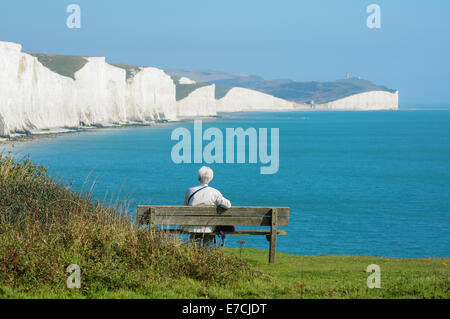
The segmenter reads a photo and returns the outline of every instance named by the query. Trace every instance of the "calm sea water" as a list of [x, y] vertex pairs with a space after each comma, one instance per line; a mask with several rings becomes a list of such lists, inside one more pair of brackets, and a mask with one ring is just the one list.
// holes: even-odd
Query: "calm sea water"
[[[211, 186], [218, 188], [235, 206], [289, 206], [291, 210], [291, 225], [286, 228], [288, 236], [279, 237], [278, 247], [280, 251], [297, 254], [347, 254], [404, 257], [423, 257], [450, 256], [450, 110], [410, 110], [412, 111], [259, 113], [239, 114], [203, 123], [204, 128], [213, 126], [221, 129], [243, 127], [280, 128], [280, 169], [277, 175], [259, 175], [259, 164], [212, 164], [216, 176]], [[174, 164], [171, 159], [171, 148], [175, 143], [170, 140], [172, 129], [181, 126], [192, 129], [192, 122], [131, 129], [115, 129], [69, 135], [16, 144], [13, 151], [18, 159], [28, 154], [33, 161], [49, 167], [50, 171], [79, 188], [92, 172], [91, 182], [96, 181], [94, 193], [98, 199], [128, 197], [134, 207], [138, 204], [182, 205], [186, 188], [196, 184], [196, 174], [199, 164]], [[237, 239], [246, 240], [246, 247], [267, 248], [268, 244], [263, 236], [247, 236], [240, 238], [229, 235], [226, 246], [238, 248]]]

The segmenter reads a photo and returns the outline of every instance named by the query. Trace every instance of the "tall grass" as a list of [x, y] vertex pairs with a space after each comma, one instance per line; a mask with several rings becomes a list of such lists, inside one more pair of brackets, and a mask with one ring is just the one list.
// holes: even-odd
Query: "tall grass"
[[43, 286], [59, 291], [66, 290], [67, 265], [74, 264], [80, 265], [82, 276], [81, 292], [88, 295], [91, 291], [124, 289], [144, 292], [154, 285], [167, 281], [187, 278], [198, 281], [214, 284], [229, 284], [254, 278], [260, 274], [244, 261], [236, 257], [224, 255], [219, 249], [205, 249], [167, 238], [135, 225], [128, 216], [93, 199], [91, 193], [77, 193], [48, 175], [46, 168], [33, 164], [30, 160], [15, 161], [10, 157], [0, 155], [0, 285], [26, 291], [40, 290]]

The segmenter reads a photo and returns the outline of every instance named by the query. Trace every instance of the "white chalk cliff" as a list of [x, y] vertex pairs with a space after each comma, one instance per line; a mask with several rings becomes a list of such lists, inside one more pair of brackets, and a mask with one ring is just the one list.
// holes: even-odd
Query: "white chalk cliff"
[[246, 111], [269, 110], [287, 110], [296, 108], [296, 103], [278, 98], [258, 91], [245, 88], [234, 87], [226, 93], [227, 94], [216, 102], [217, 108], [217, 112], [237, 112]]
[[[73, 74], [73, 78], [61, 75], [44, 66], [35, 56], [21, 52], [21, 44], [0, 41], [0, 136], [10, 135], [15, 133], [69, 127], [78, 127], [81, 123], [87, 125], [106, 125], [132, 123], [146, 123], [157, 120], [175, 120], [180, 117], [214, 116], [219, 112], [230, 112], [276, 110], [290, 110], [307, 107], [254, 90], [236, 87], [232, 88], [221, 99], [215, 100], [215, 85], [206, 85], [195, 90], [180, 101], [176, 101], [176, 87], [171, 77], [162, 70], [151, 67], [133, 67], [127, 78], [127, 67], [107, 64], [104, 57], [87, 57], [81, 60], [86, 63]], [[344, 110], [373, 110], [398, 108], [398, 92], [392, 93], [385, 91], [373, 91], [354, 95], [325, 104], [313, 105], [317, 109]], [[185, 77], [178, 80], [180, 84], [196, 84], [191, 80]]]
[[179, 84], [196, 84], [196, 82], [186, 77], [182, 77], [178, 80]]
[[141, 121], [166, 120], [173, 121], [177, 119], [176, 108], [176, 88], [171, 77], [159, 69], [150, 67], [144, 68], [132, 78], [127, 80], [128, 92], [126, 103], [128, 112], [127, 120], [131, 121]]
[[398, 109], [398, 91], [393, 93], [386, 91], [369, 91], [371, 92], [366, 92], [349, 96], [338, 100], [323, 104], [318, 104], [313, 107], [316, 109], [343, 110], [381, 110]]
[[210, 116], [215, 116], [217, 112], [215, 96], [215, 84], [207, 86], [201, 87], [197, 89], [192, 92], [186, 97], [178, 101], [177, 102], [177, 115], [181, 117], [187, 117]]
[[158, 120], [176, 120], [175, 85], [170, 77], [161, 70], [154, 68], [143, 68], [133, 77], [126, 80], [126, 70], [107, 64], [104, 57], [86, 58], [87, 62], [83, 67], [74, 74], [75, 80], [56, 73], [41, 64], [36, 57], [21, 52], [21, 45], [7, 42], [0, 42], [0, 135], [8, 135], [12, 133], [41, 129], [49, 129], [59, 127], [78, 127], [80, 123], [105, 125]]
[[71, 89], [72, 79], [59, 76], [43, 66], [32, 56], [21, 53], [21, 46], [13, 43], [0, 42], [0, 135], [6, 135], [12, 132], [23, 131], [27, 129], [40, 127], [47, 128], [63, 125], [68, 126], [78, 125], [77, 115], [71, 102], [74, 93]]

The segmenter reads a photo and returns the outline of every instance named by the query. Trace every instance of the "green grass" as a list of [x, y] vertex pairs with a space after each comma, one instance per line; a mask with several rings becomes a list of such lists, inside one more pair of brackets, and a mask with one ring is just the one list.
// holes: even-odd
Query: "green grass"
[[[448, 266], [450, 258], [399, 259], [395, 258], [381, 258], [361, 256], [301, 256], [277, 253], [277, 263], [273, 265], [267, 263], [268, 252], [262, 250], [254, 249], [243, 249], [241, 256], [262, 274], [257, 278], [224, 284], [208, 283], [190, 278], [181, 278], [151, 283], [144, 289], [117, 289], [111, 290], [98, 288], [93, 291], [87, 292], [47, 286], [37, 290], [31, 291], [24, 289], [12, 289], [8, 287], [0, 287], [0, 297], [5, 298], [98, 298], [125, 299], [134, 298], [138, 299], [151, 298], [187, 298], [191, 299], [206, 298], [278, 298], [293, 299], [324, 298], [328, 299], [337, 298], [341, 299], [368, 298], [449, 298], [450, 279]], [[369, 264], [378, 264], [381, 269], [381, 289], [369, 289], [366, 284], [366, 279], [370, 274], [365, 271]], [[226, 255], [239, 256], [239, 249], [223, 249]]]
[[136, 74], [140, 72], [142, 67], [123, 64], [112, 64], [113, 66], [124, 69], [126, 72], [126, 78], [127, 80], [134, 77]]
[[[19, 161], [0, 156], [0, 298], [352, 298], [450, 298], [449, 258], [402, 259], [353, 256], [302, 256], [277, 253], [277, 264], [267, 264], [268, 251], [253, 249], [242, 249], [242, 259], [240, 249], [205, 249], [158, 235], [144, 228], [137, 227], [124, 213], [124, 207], [118, 204], [110, 207], [95, 201], [89, 192], [78, 193], [48, 176], [46, 169], [27, 160]], [[78, 264], [81, 269], [81, 289], [71, 289], [66, 288], [67, 274], [65, 270], [69, 264]], [[366, 283], [369, 273], [364, 272], [369, 264], [378, 264], [381, 268], [381, 289], [368, 289]]]
[[31, 53], [31, 55], [37, 57], [38, 61], [50, 70], [63, 76], [69, 77], [75, 80], [75, 73], [81, 69], [87, 63], [86, 59], [80, 56], [55, 55], [53, 54], [43, 54]]
[[[450, 258], [432, 258], [414, 259], [386, 258], [362, 256], [302, 256], [277, 253], [276, 265], [267, 264], [268, 252], [254, 249], [243, 249], [242, 257], [263, 273], [273, 278], [273, 282], [265, 286], [264, 295], [260, 294], [258, 297], [287, 298], [449, 298], [450, 290]], [[365, 271], [370, 264], [376, 264], [380, 266], [381, 272], [381, 289], [368, 289], [366, 282], [367, 278], [370, 274]], [[239, 249], [228, 249], [227, 253], [239, 256]]]
[[232, 88], [231, 86], [227, 86], [219, 84], [216, 84], [215, 97], [215, 99], [220, 99], [226, 96], [226, 95]]
[[176, 99], [177, 101], [181, 100], [185, 98], [191, 93], [200, 88], [211, 85], [212, 84], [205, 83], [185, 84], [181, 84], [180, 85], [178, 81], [175, 81], [176, 87]]

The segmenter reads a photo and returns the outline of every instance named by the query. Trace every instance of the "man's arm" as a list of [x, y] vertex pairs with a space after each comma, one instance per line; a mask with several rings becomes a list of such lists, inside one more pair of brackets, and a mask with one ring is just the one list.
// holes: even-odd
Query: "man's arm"
[[219, 206], [223, 208], [227, 209], [231, 208], [231, 202], [222, 195], [218, 190], [217, 192], [217, 197], [215, 201], [215, 205], [219, 207]]

